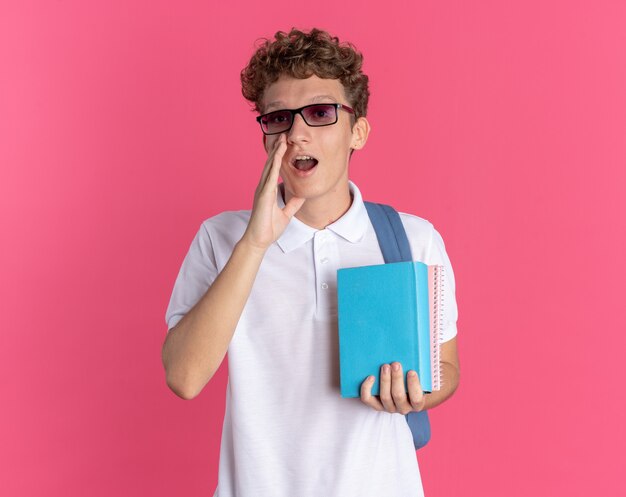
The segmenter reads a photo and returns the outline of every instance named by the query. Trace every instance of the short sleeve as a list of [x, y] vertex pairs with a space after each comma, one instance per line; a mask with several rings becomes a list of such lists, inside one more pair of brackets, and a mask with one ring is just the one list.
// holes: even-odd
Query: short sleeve
[[453, 269], [446, 251], [443, 239], [433, 226], [431, 234], [429, 245], [427, 252], [427, 263], [432, 265], [436, 264], [444, 266], [444, 287], [443, 311], [444, 317], [443, 322], [442, 339], [443, 343], [455, 337], [457, 333], [457, 327], [458, 311], [455, 293], [455, 279]]
[[204, 295], [217, 276], [218, 272], [213, 248], [209, 232], [205, 222], [201, 226], [193, 240], [177, 276], [165, 317], [169, 332], [182, 318]]

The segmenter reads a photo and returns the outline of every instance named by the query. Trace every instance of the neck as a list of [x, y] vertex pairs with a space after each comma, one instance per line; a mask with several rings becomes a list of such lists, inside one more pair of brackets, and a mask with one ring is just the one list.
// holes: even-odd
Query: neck
[[[352, 195], [347, 185], [339, 191], [334, 192], [332, 202], [326, 197], [322, 197], [307, 199], [295, 216], [300, 221], [309, 226], [320, 230], [325, 228], [336, 221], [348, 211], [352, 203]], [[285, 204], [290, 200], [291, 196], [284, 188], [284, 184], [280, 186]]]

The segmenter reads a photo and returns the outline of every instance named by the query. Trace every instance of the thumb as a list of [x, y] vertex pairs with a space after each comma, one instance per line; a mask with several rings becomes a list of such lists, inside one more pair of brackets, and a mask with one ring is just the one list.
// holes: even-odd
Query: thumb
[[304, 203], [306, 199], [297, 197], [292, 197], [285, 206], [283, 210], [284, 214], [290, 219], [294, 216]]

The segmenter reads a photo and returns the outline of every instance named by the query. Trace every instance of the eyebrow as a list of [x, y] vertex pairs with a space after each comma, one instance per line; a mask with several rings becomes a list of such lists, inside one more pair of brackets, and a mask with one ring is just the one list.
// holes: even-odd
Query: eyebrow
[[[315, 103], [319, 101], [329, 100], [330, 99], [333, 103], [337, 103], [337, 98], [331, 95], [324, 94], [322, 95], [317, 95], [309, 100], [310, 103]], [[264, 107], [263, 113], [268, 113], [269, 109], [276, 108], [280, 110], [285, 108], [285, 105], [283, 101], [273, 101]]]

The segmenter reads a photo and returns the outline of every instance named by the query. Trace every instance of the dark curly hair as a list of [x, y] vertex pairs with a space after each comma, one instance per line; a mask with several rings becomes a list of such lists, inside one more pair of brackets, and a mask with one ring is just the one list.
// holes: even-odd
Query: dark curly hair
[[366, 116], [369, 95], [368, 78], [361, 70], [363, 57], [351, 43], [340, 43], [338, 37], [333, 37], [325, 31], [314, 28], [308, 33], [293, 28], [289, 33], [279, 31], [274, 36], [274, 40], [263, 39], [248, 64], [241, 72], [242, 95], [254, 105], [253, 111], [261, 112], [262, 101], [266, 88], [284, 75], [303, 80], [313, 75], [328, 79], [337, 79], [341, 82], [350, 105], [355, 111], [355, 118]]

